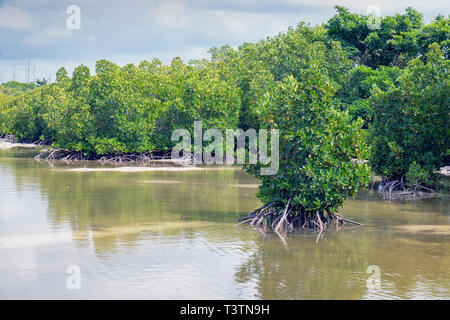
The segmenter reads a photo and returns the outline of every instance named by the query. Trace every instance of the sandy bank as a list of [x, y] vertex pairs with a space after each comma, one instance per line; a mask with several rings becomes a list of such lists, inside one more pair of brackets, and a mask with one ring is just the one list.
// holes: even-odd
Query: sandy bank
[[394, 227], [396, 229], [400, 231], [410, 233], [414, 233], [436, 235], [443, 235], [447, 236], [450, 235], [450, 225], [406, 225], [402, 226], [398, 226]]
[[6, 141], [0, 141], [0, 150], [5, 150], [10, 149], [15, 147], [19, 147], [32, 148], [38, 147], [39, 146], [35, 144], [17, 143], [13, 143]]

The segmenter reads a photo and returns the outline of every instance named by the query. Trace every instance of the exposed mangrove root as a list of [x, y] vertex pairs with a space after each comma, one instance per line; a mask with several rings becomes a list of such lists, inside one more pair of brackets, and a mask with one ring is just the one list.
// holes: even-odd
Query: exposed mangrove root
[[72, 151], [61, 149], [48, 149], [44, 150], [34, 157], [35, 160], [82, 160], [82, 154], [80, 153], [70, 152]]
[[170, 158], [167, 154], [161, 155], [154, 155], [150, 153], [141, 153], [139, 154], [118, 154], [114, 155], [104, 156], [99, 159], [95, 159], [103, 163], [112, 163], [133, 162], [151, 162], [157, 160], [171, 159]]
[[269, 226], [278, 235], [287, 233], [297, 228], [302, 228], [308, 230], [312, 230], [320, 233], [329, 228], [335, 226], [337, 230], [341, 226], [348, 224], [355, 226], [362, 226], [362, 224], [348, 219], [344, 219], [340, 214], [326, 210], [325, 212], [316, 210], [306, 210], [303, 208], [298, 208], [291, 205], [291, 200], [290, 198], [285, 206], [280, 206], [279, 204], [271, 203], [266, 204], [246, 216], [239, 219], [238, 225], [248, 223], [253, 227], [259, 229], [267, 230]]
[[43, 146], [51, 144], [51, 140], [48, 138], [46, 138], [43, 140], [40, 139], [33, 142], [31, 143], [37, 146]]
[[15, 140], [15, 136], [10, 134], [5, 134], [7, 135], [0, 135], [0, 141], [13, 143]]
[[379, 191], [383, 195], [389, 198], [405, 198], [420, 197], [432, 195], [436, 194], [436, 191], [434, 189], [421, 185], [414, 184], [410, 184], [402, 180], [397, 180], [389, 181], [383, 184]]
[[36, 160], [44, 160], [51, 161], [55, 160], [72, 161], [88, 160], [97, 161], [102, 164], [115, 164], [135, 162], [136, 163], [151, 163], [157, 161], [169, 161], [174, 162], [182, 166], [194, 166], [196, 163], [194, 157], [190, 155], [177, 159], [171, 159], [171, 152], [161, 152], [155, 151], [151, 152], [134, 154], [122, 153], [103, 156], [99, 157], [94, 155], [87, 156], [82, 152], [78, 152], [62, 149], [55, 149], [49, 148], [42, 151], [33, 158]]
[[[48, 149], [42, 150], [39, 154], [35, 156], [35, 160], [60, 160], [69, 161], [92, 160], [98, 161], [102, 164], [108, 164], [106, 163], [114, 164], [126, 162], [137, 162], [141, 163], [150, 162], [157, 160], [170, 160], [170, 154], [166, 153], [161, 154], [159, 153], [150, 153], [128, 154], [123, 153], [99, 157], [91, 156], [87, 156], [82, 153], [84, 152], [76, 152], [68, 150], [62, 149], [53, 149]], [[181, 162], [184, 163], [185, 159], [182, 159]]]
[[50, 139], [46, 138], [43, 140], [39, 139], [35, 141], [31, 140], [23, 139], [16, 139], [16, 136], [13, 134], [8, 134], [4, 135], [0, 135], [0, 142], [6, 142], [19, 144], [24, 145], [42, 146], [47, 145], [52, 142], [51, 141]]

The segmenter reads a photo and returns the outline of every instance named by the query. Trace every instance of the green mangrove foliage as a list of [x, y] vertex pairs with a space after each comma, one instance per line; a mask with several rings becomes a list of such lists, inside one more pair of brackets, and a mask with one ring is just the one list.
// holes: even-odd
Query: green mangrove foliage
[[405, 14], [398, 14], [381, 18], [379, 22], [379, 28], [369, 28], [369, 16], [350, 13], [348, 9], [341, 7], [336, 7], [337, 12], [325, 25], [330, 38], [341, 43], [344, 49], [352, 60], [354, 67], [347, 76], [344, 86], [338, 90], [336, 95], [343, 103], [343, 108], [348, 109], [354, 119], [361, 117], [365, 122], [365, 128], [373, 121], [373, 105], [367, 100], [371, 95], [372, 88], [377, 87], [384, 91], [391, 87], [397, 86], [397, 79], [411, 59], [418, 58], [424, 61], [430, 45], [434, 43], [441, 49], [444, 59], [449, 60], [450, 28], [450, 19], [439, 15], [427, 25], [424, 24], [422, 14], [411, 8], [407, 8]]
[[157, 59], [151, 63], [144, 61], [139, 66], [127, 65], [122, 68], [111, 62], [104, 60], [98, 61], [96, 65], [96, 74], [92, 76], [87, 66], [76, 67], [70, 79], [63, 67], [57, 74], [57, 82], [43, 86], [28, 93], [12, 98], [3, 105], [2, 114], [5, 118], [1, 134], [14, 133], [20, 141], [34, 141], [40, 139], [49, 139], [54, 147], [79, 152], [85, 156], [94, 156], [119, 153], [135, 153], [150, 152], [154, 150], [165, 151], [172, 149], [171, 133], [177, 128], [193, 129], [194, 120], [202, 120], [205, 128], [212, 127], [222, 129], [237, 127], [239, 122], [240, 98], [240, 91], [235, 83], [222, 78], [215, 68], [197, 68], [184, 64], [180, 59], [173, 59], [171, 66], [163, 66]]
[[449, 59], [450, 31], [450, 20], [439, 14], [428, 26], [424, 24], [422, 14], [410, 7], [405, 10], [405, 14], [398, 14], [381, 18], [379, 22], [379, 28], [369, 28], [368, 21], [371, 17], [354, 13], [343, 7], [336, 6], [337, 14], [330, 19], [325, 26], [331, 38], [342, 43], [343, 47], [356, 64], [368, 66], [375, 69], [381, 66], [395, 66], [404, 67], [409, 60], [418, 57], [425, 57], [431, 43], [436, 43], [440, 46], [445, 58]]
[[265, 96], [261, 108], [261, 121], [265, 127], [280, 129], [280, 161], [278, 174], [261, 176], [259, 170], [261, 165], [247, 167], [249, 172], [263, 181], [257, 196], [266, 204], [241, 220], [244, 222], [250, 222], [254, 226], [270, 226], [277, 232], [289, 231], [301, 226], [322, 231], [334, 221], [341, 223], [347, 222], [336, 211], [348, 196], [351, 196], [370, 181], [370, 170], [363, 160], [369, 155], [361, 120], [353, 122], [347, 112], [342, 112], [333, 107], [333, 88], [326, 77], [321, 73], [319, 68], [302, 69], [302, 82], [299, 82], [292, 76], [276, 84]]
[[360, 118], [364, 120], [364, 127], [367, 128], [373, 120], [373, 107], [369, 99], [372, 95], [372, 89], [377, 88], [382, 90], [386, 90], [397, 85], [397, 80], [402, 72], [402, 69], [395, 67], [389, 67], [381, 66], [375, 70], [366, 66], [359, 66], [350, 70], [349, 76], [347, 80], [344, 84], [338, 91], [336, 95], [341, 104], [343, 110], [348, 110], [352, 118], [356, 120], [356, 119]]
[[0, 84], [0, 94], [3, 94], [15, 96], [21, 94], [21, 93], [29, 91], [35, 88], [37, 86], [33, 83], [22, 83], [15, 81], [11, 81], [4, 83]]
[[419, 58], [411, 60], [400, 77], [396, 86], [390, 86], [385, 90], [377, 89], [371, 98], [374, 116], [374, 120], [370, 128], [370, 138], [373, 149], [370, 160], [373, 169], [384, 178], [392, 181], [389, 187], [391, 191], [397, 188], [404, 188], [406, 181], [415, 191], [421, 185], [435, 186], [438, 175], [439, 168], [448, 162], [450, 139], [449, 125], [450, 121], [449, 109], [450, 103], [450, 79], [448, 75], [450, 70], [450, 61], [445, 59], [437, 44], [432, 44], [426, 56], [426, 64]]
[[11, 99], [12, 99], [11, 96], [0, 93], [0, 136], [2, 136], [10, 133], [11, 128], [9, 122], [10, 117], [11, 117], [9, 113], [9, 109], [5, 108], [4, 106], [8, 105]]

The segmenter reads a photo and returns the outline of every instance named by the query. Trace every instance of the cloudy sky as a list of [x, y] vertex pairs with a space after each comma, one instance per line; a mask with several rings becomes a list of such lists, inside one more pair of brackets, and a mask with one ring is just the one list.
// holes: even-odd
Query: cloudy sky
[[[173, 57], [179, 56], [184, 60], [207, 57], [207, 48], [228, 44], [235, 47], [244, 42], [254, 42], [282, 31], [302, 20], [312, 24], [321, 24], [333, 15], [333, 5], [341, 5], [360, 13], [366, 13], [368, 8], [374, 5], [378, 7], [382, 16], [404, 11], [406, 7], [411, 6], [423, 13], [427, 23], [439, 13], [446, 15], [450, 13], [450, 0], [414, 0], [410, 1], [374, 0], [341, 1], [325, 0], [196, 0], [70, 0], [0, 0], [0, 75], [3, 82], [12, 80], [15, 71], [15, 80], [25, 81], [27, 72], [26, 63], [30, 61], [30, 79], [54, 77], [55, 71], [61, 66], [65, 66], [70, 72], [75, 66], [83, 63], [93, 69], [96, 60], [105, 58], [121, 65], [159, 58], [165, 63], [169, 63]], [[77, 28], [74, 11], [67, 10], [72, 5], [76, 5], [80, 10], [80, 29]]]

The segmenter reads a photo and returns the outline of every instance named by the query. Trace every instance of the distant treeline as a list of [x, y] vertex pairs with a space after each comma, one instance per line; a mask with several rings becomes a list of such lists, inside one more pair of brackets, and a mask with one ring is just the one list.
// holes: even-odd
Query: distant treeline
[[285, 32], [255, 43], [245, 43], [235, 50], [229, 46], [210, 49], [211, 58], [185, 63], [176, 57], [169, 65], [164, 65], [157, 59], [142, 62], [137, 66], [130, 64], [122, 67], [105, 60], [97, 61], [95, 75], [84, 65], [75, 68], [71, 78], [63, 67], [58, 71], [56, 83], [35, 85], [21, 84], [0, 86], [0, 135], [14, 134], [19, 141], [48, 140], [55, 147], [96, 156], [119, 153], [134, 153], [171, 150], [173, 143], [170, 138], [173, 131], [179, 128], [193, 129], [194, 120], [202, 120], [204, 128], [258, 128], [279, 120], [271, 118], [267, 102], [276, 94], [290, 94], [275, 89], [279, 83], [291, 78], [307, 87], [307, 72], [315, 70], [323, 83], [316, 94], [329, 96], [335, 109], [347, 113], [352, 120], [360, 118], [367, 133], [366, 143], [370, 146], [370, 164], [375, 172], [387, 178], [407, 177], [412, 181], [432, 184], [435, 170], [449, 161], [449, 65], [450, 25], [449, 18], [439, 15], [426, 26], [422, 14], [409, 7], [405, 13], [381, 18], [379, 29], [368, 28], [368, 16], [352, 13], [342, 7], [336, 7], [337, 13], [322, 26], [311, 26], [301, 23]]

